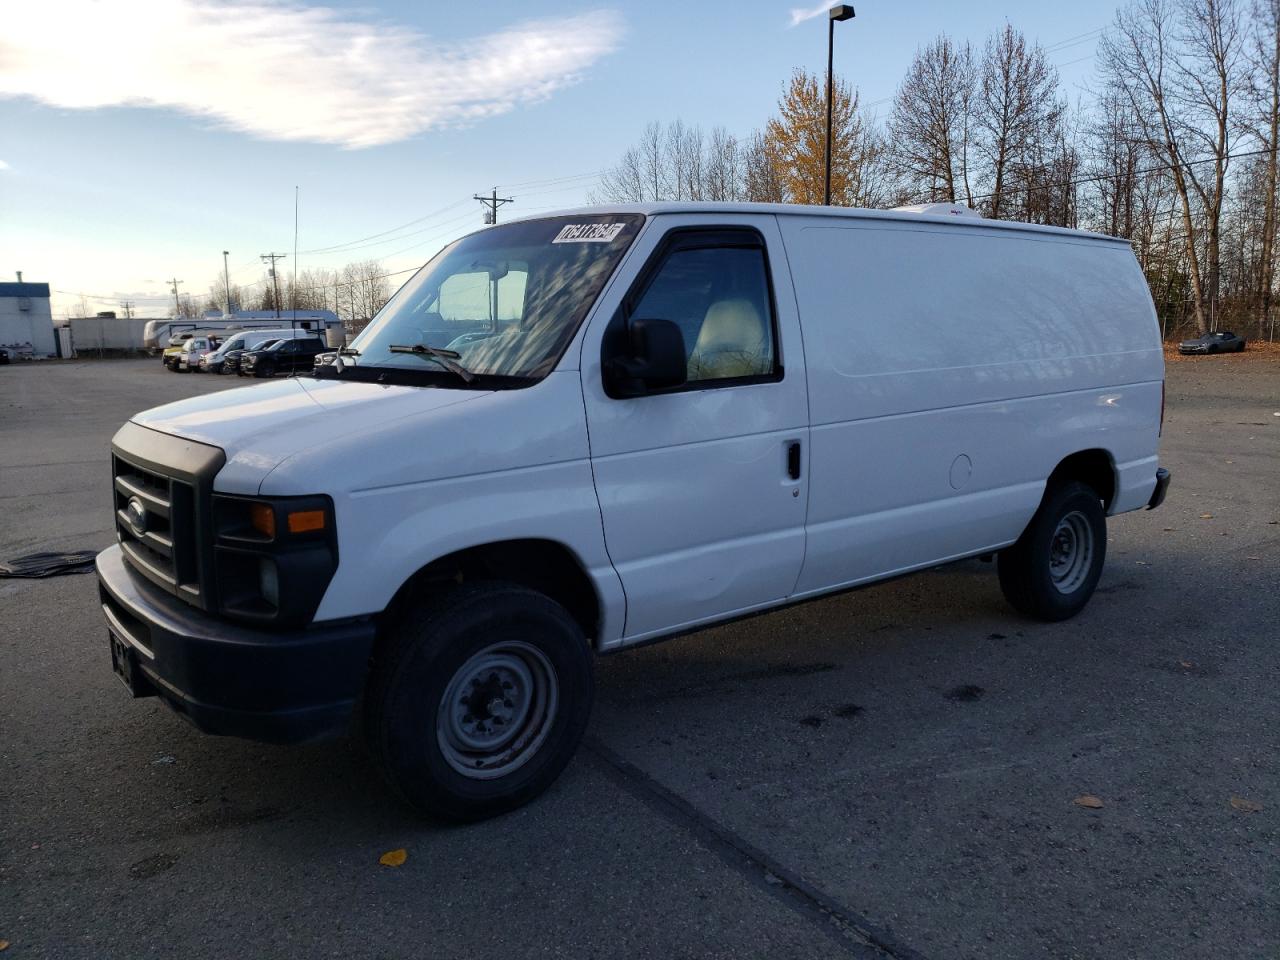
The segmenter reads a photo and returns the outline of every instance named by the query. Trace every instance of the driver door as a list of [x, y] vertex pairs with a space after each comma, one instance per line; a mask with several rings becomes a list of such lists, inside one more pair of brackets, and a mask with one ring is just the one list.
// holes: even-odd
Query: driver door
[[[718, 216], [723, 224], [709, 229], [686, 216], [657, 217], [636, 243], [626, 266], [643, 265], [607, 292], [584, 341], [581, 367], [592, 463], [608, 553], [625, 589], [627, 608], [624, 636], [629, 642], [766, 606], [788, 597], [794, 589], [804, 557], [807, 478], [808, 418], [804, 363], [795, 306], [775, 220], [768, 216]], [[609, 397], [602, 369], [632, 319], [669, 319], [682, 329], [690, 379], [684, 386], [643, 396]]]

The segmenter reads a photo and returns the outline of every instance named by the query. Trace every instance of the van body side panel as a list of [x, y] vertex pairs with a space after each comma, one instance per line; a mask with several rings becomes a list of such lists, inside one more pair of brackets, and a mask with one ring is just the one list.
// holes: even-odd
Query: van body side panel
[[[631, 283], [618, 283], [608, 291], [583, 339], [581, 376], [590, 436], [592, 463], [608, 551], [625, 589], [628, 606], [624, 643], [784, 599], [792, 592], [803, 561], [808, 478], [807, 403], [803, 356], [793, 295], [773, 216], [655, 216], [637, 240], [625, 279], [632, 281], [668, 231], [680, 227], [742, 226], [758, 230], [766, 242], [774, 289], [784, 378], [777, 382], [716, 386], [671, 393], [616, 399], [604, 393], [601, 363], [602, 338]], [[788, 477], [788, 444], [801, 443], [801, 477]]]
[[606, 553], [587, 449], [585, 421], [578, 374], [554, 372], [533, 387], [478, 395], [460, 390], [406, 388], [423, 401], [420, 414], [413, 414], [411, 402], [400, 406], [398, 417], [364, 422], [363, 429], [299, 450], [272, 470], [260, 486], [263, 495], [311, 489], [321, 477], [334, 497], [340, 564], [316, 614], [317, 621], [379, 613], [412, 575], [435, 559], [468, 547], [516, 539], [545, 539], [565, 546], [577, 559], [592, 581], [602, 608], [602, 638], [621, 634], [625, 608], [621, 586]]
[[1154, 310], [1140, 271], [1127, 245], [1088, 238], [1056, 237], [973, 226], [850, 221], [836, 226], [816, 218], [784, 217], [780, 221], [792, 267], [808, 356], [812, 420], [812, 473], [806, 559], [796, 593], [812, 593], [1010, 544], [1018, 537], [1040, 502], [1046, 479], [1062, 458], [1083, 449], [1104, 448], [1118, 466], [1114, 512], [1143, 505], [1153, 489], [1163, 362]]

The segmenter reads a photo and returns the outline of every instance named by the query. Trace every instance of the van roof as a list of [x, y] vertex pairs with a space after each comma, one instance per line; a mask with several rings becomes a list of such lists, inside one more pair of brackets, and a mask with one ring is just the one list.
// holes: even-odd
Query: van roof
[[710, 214], [727, 213], [765, 214], [843, 219], [944, 223], [952, 226], [1045, 234], [1065, 238], [1084, 239], [1129, 245], [1128, 240], [1090, 231], [985, 218], [974, 214], [959, 216], [943, 208], [950, 205], [929, 204], [919, 208], [904, 208], [885, 210], [776, 203], [710, 202], [683, 201], [597, 205], [573, 207], [512, 219], [531, 220], [574, 215], [596, 215], [604, 213], [636, 213], [648, 216], [676, 214]]

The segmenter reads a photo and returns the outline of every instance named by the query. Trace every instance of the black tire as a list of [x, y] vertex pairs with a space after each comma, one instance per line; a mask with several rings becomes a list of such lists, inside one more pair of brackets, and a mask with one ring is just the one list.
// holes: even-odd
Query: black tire
[[[519, 586], [497, 582], [477, 582], [460, 586], [398, 613], [373, 666], [365, 698], [364, 731], [371, 753], [386, 779], [409, 804], [429, 816], [464, 822], [486, 819], [521, 806], [547, 789], [568, 764], [585, 731], [594, 695], [592, 654], [579, 626], [563, 607], [542, 594]], [[494, 751], [464, 752], [456, 746], [460, 736], [509, 737]], [[502, 666], [508, 653], [517, 669], [525, 656], [530, 679], [526, 696], [520, 696], [522, 679]], [[508, 726], [498, 727], [501, 718], [489, 710], [507, 708]], [[535, 677], [549, 677], [551, 685], [538, 692]], [[529, 749], [512, 751], [511, 745], [524, 742]], [[483, 772], [471, 769], [490, 764]]]
[[1051, 622], [1065, 620], [1080, 612], [1093, 594], [1101, 574], [1106, 555], [1106, 527], [1105, 514], [1098, 493], [1084, 482], [1052, 482], [1029, 525], [1016, 543], [1000, 552], [998, 559], [998, 576], [1003, 593], [1012, 606], [1026, 616]]
[[265, 378], [274, 375], [274, 369], [269, 369], [260, 364], [254, 367], [252, 375], [255, 378]]

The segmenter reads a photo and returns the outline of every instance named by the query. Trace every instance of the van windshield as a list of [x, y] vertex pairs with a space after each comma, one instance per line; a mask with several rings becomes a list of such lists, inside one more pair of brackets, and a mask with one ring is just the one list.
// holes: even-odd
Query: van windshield
[[471, 382], [450, 373], [425, 347], [447, 352], [447, 359], [475, 376], [474, 386], [491, 386], [484, 378], [539, 379], [551, 371], [642, 224], [643, 216], [632, 214], [593, 214], [525, 221], [490, 228], [460, 239], [447, 247], [406, 283], [351, 345], [358, 358], [350, 366], [353, 374], [371, 367], [419, 370], [446, 386], [464, 386]]

